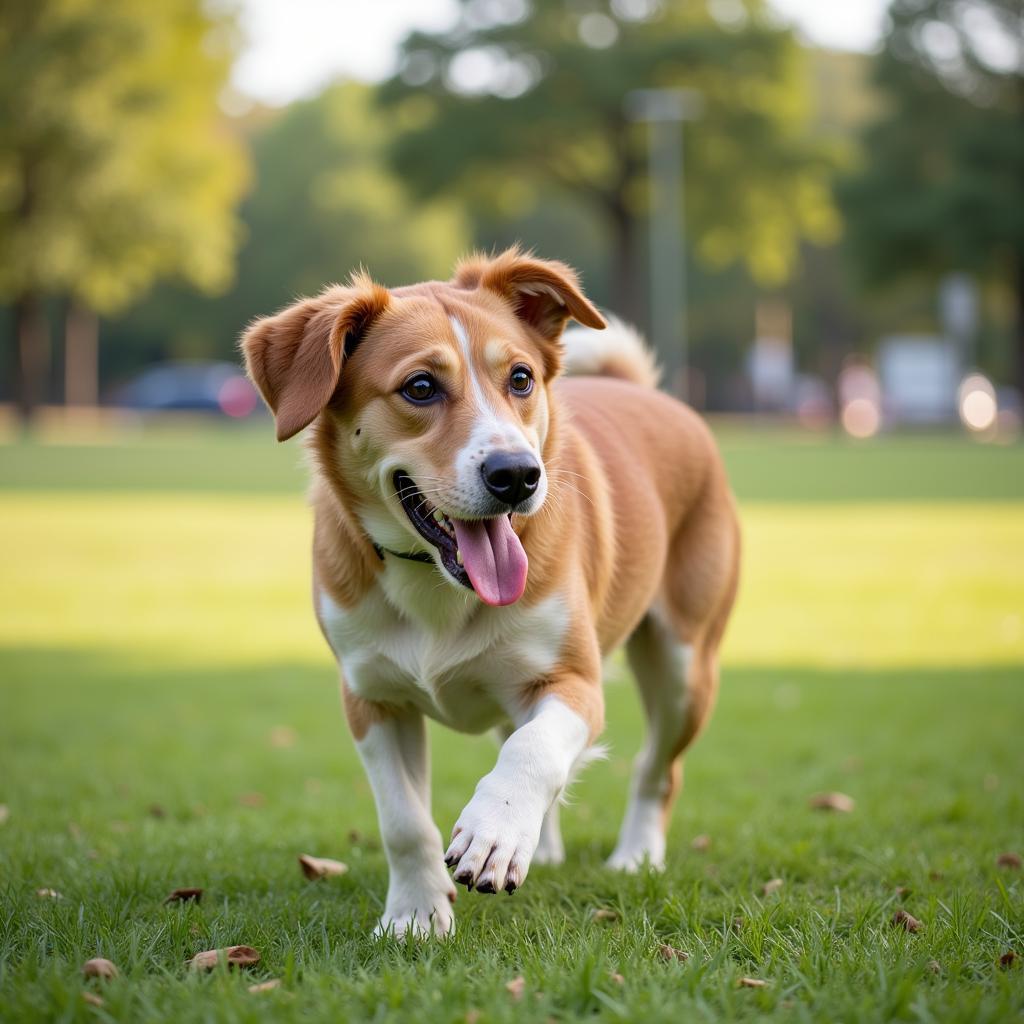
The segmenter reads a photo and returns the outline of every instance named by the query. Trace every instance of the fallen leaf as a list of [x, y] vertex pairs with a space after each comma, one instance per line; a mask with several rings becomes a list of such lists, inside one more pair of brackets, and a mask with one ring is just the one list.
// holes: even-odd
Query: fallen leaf
[[912, 890], [909, 886], [899, 886], [895, 888], [895, 893], [898, 897], [903, 898], [911, 894]]
[[765, 980], [758, 979], [747, 977], [741, 977], [737, 983], [737, 987], [758, 988], [766, 987], [767, 983]]
[[658, 948], [658, 952], [662, 959], [669, 962], [673, 961], [684, 962], [688, 960], [691, 955], [687, 952], [667, 944], [659, 944]]
[[180, 902], [200, 902], [205, 891], [203, 888], [191, 887], [174, 889], [164, 900], [164, 904]]
[[1022, 867], [1022, 860], [1021, 856], [1013, 852], [1004, 852], [997, 857], [996, 863], [999, 867], [1018, 870]]
[[928, 876], [931, 881], [938, 881], [944, 879], [944, 873], [936, 870], [930, 871]]
[[261, 957], [259, 952], [253, 948], [242, 944], [221, 949], [208, 950], [198, 953], [188, 961], [188, 966], [195, 970], [211, 970], [217, 967], [223, 955], [229, 967], [248, 967], [259, 963]]
[[482, 1015], [480, 1009], [471, 1008], [466, 1013], [464, 1019], [465, 1024], [478, 1024]]
[[600, 908], [593, 911], [591, 917], [594, 922], [618, 922], [621, 917], [618, 911], [612, 909]]
[[305, 854], [298, 858], [301, 869], [307, 879], [313, 880], [344, 875], [348, 870], [347, 865], [340, 861], [327, 858], [320, 858]]
[[4, 804], [0, 804], [0, 825], [5, 824], [9, 818], [10, 813], [8, 805]]
[[904, 910], [900, 908], [893, 916], [890, 923], [895, 927], [900, 927], [911, 933], [915, 933], [919, 931], [922, 926], [922, 923]]
[[999, 963], [1002, 968], [1007, 969], [1011, 967], [1017, 958], [1017, 953], [1013, 950], [1009, 950], [1001, 956], [999, 960]]
[[698, 852], [705, 852], [711, 847], [712, 843], [711, 837], [706, 834], [699, 834], [693, 838], [690, 845], [692, 849]]
[[248, 986], [247, 991], [251, 993], [260, 993], [276, 989], [281, 986], [281, 979], [271, 979], [266, 981]]
[[934, 960], [930, 960], [926, 966], [928, 971], [934, 974], [941, 974], [941, 966], [938, 961]]
[[238, 802], [243, 806], [251, 808], [259, 808], [264, 806], [266, 802], [264, 795], [258, 792], [250, 792], [239, 795]]
[[783, 887], [783, 880], [780, 878], [773, 878], [762, 885], [762, 895], [766, 896], [777, 891]]
[[271, 730], [269, 740], [272, 747], [278, 749], [287, 749], [293, 747], [297, 739], [297, 735], [294, 729], [286, 725], [280, 725], [275, 727]]
[[150, 816], [157, 819], [164, 819], [167, 815], [166, 809], [161, 804], [154, 803], [149, 806], [147, 810]]
[[51, 888], [39, 888], [35, 890], [35, 894], [39, 897], [57, 900], [63, 899], [62, 894], [56, 890]]
[[854, 808], [854, 799], [847, 795], [839, 792], [828, 792], [813, 795], [809, 801], [809, 806], [813, 809], [832, 811], [842, 813], [851, 813]]
[[105, 1004], [103, 999], [98, 995], [89, 991], [81, 991], [81, 998], [87, 1003], [96, 1007], [103, 1007]]
[[611, 974], [611, 980], [616, 984], [621, 986], [625, 984], [625, 979], [623, 975], [617, 972]]
[[119, 973], [115, 964], [108, 959], [102, 958], [94, 958], [85, 962], [82, 967], [82, 973], [87, 978], [97, 978], [108, 980], [115, 978]]
[[513, 1000], [517, 1002], [522, 999], [525, 989], [526, 982], [524, 976], [519, 976], [514, 979], [506, 983], [505, 988]]

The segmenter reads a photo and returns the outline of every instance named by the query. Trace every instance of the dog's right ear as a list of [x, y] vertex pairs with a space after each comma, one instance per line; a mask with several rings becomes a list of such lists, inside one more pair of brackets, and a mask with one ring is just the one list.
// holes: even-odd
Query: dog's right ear
[[387, 307], [390, 296], [386, 289], [361, 274], [354, 276], [350, 286], [331, 286], [314, 298], [301, 300], [274, 315], [255, 320], [242, 335], [241, 344], [249, 376], [274, 414], [278, 441], [286, 440], [304, 428], [327, 406], [339, 382], [343, 361], [369, 326]]

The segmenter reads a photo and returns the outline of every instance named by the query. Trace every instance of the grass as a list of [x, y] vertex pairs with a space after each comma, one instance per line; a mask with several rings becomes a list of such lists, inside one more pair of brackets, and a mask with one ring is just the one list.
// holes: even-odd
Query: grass
[[[5, 547], [0, 599], [0, 800], [10, 811], [0, 830], [0, 1019], [165, 1021], [348, 1020], [484, 1021], [639, 1020], [1002, 1021], [1024, 1017], [1024, 969], [997, 965], [1009, 948], [1024, 956], [1024, 877], [995, 863], [1002, 851], [1024, 852], [1024, 483], [1020, 448], [975, 448], [955, 439], [891, 439], [872, 446], [729, 434], [724, 445], [743, 504], [747, 561], [742, 599], [727, 642], [722, 696], [710, 729], [690, 755], [665, 874], [625, 878], [602, 869], [623, 809], [630, 759], [642, 735], [635, 696], [617, 660], [608, 681], [610, 759], [587, 769], [563, 818], [570, 860], [563, 869], [536, 869], [514, 898], [460, 893], [456, 937], [433, 946], [369, 939], [387, 884], [371, 796], [342, 723], [333, 670], [308, 610], [308, 523], [294, 451], [226, 433], [139, 438], [118, 448], [23, 445], [0, 448], [0, 531]], [[495, 755], [490, 740], [434, 731], [435, 819], [446, 832]], [[259, 947], [264, 960], [247, 978], [223, 971], [199, 978], [182, 965], [197, 950], [237, 943]], [[343, 879], [306, 883], [295, 860], [303, 852], [339, 857], [351, 867]], [[122, 968], [115, 983], [82, 985], [79, 964], [99, 954]], [[855, 797], [851, 815], [810, 811], [808, 796], [829, 789]], [[206, 887], [201, 905], [164, 907], [163, 896], [185, 884]], [[898, 907], [923, 922], [915, 935], [890, 926]], [[248, 983], [281, 977], [282, 990], [252, 996]], [[662, 961], [659, 942], [690, 952], [686, 963]], [[518, 1004], [504, 986], [519, 975], [527, 986]], [[83, 986], [103, 993], [102, 1009], [83, 1002]], [[767, 980], [764, 989], [737, 988], [743, 976]], [[689, 846], [698, 832], [712, 837], [705, 853]], [[618, 921], [594, 921], [596, 908], [616, 910]], [[777, 876], [784, 886], [767, 896], [761, 886]]]

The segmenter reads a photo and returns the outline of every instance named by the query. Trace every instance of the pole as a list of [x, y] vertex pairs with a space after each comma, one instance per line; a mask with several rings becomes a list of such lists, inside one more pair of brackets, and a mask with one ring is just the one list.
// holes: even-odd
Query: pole
[[692, 90], [672, 89], [637, 90], [627, 97], [627, 108], [633, 119], [648, 124], [650, 301], [652, 341], [663, 371], [664, 386], [671, 393], [685, 401], [688, 394], [688, 362], [686, 252], [685, 239], [683, 121], [694, 118], [700, 111], [700, 95]]

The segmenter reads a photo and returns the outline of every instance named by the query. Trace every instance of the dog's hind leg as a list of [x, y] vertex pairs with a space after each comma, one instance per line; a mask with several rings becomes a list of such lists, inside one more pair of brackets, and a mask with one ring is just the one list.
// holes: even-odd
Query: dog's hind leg
[[648, 726], [647, 741], [635, 761], [627, 810], [609, 866], [633, 872], [646, 864], [659, 869], [664, 865], [667, 830], [671, 808], [682, 786], [682, 754], [704, 726], [714, 705], [718, 682], [717, 650], [734, 597], [737, 577], [738, 535], [728, 519], [725, 527], [695, 517], [674, 541], [662, 594], [627, 642], [627, 656], [636, 678]]

